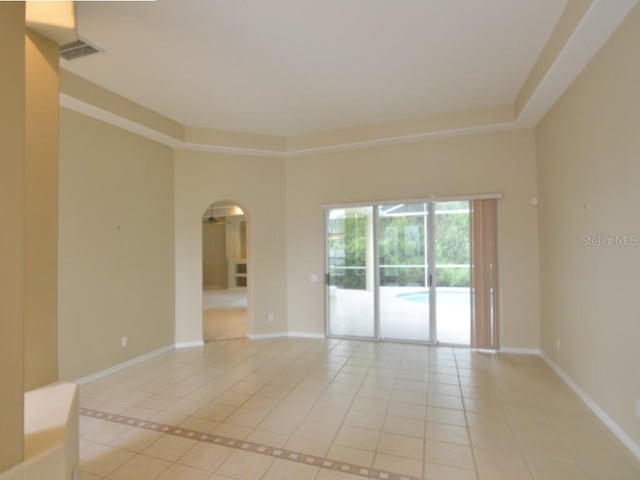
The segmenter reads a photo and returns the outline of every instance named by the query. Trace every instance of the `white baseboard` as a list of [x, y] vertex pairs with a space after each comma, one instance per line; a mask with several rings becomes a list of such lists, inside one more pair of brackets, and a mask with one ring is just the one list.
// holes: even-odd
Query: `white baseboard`
[[204, 341], [202, 340], [198, 340], [200, 341], [180, 342], [175, 343], [175, 348], [178, 349], [187, 348], [200, 347], [204, 345]]
[[174, 349], [174, 345], [172, 344], [150, 352], [145, 354], [95, 373], [75, 380], [74, 383], [82, 385], [86, 384], [117, 372], [129, 367], [153, 358], [163, 354]]
[[253, 334], [248, 334], [247, 337], [251, 340], [269, 339], [286, 337], [288, 333], [284, 332], [273, 332], [275, 333]]
[[558, 365], [545, 354], [541, 351], [541, 356], [549, 366], [578, 396], [589, 408], [611, 431], [631, 452], [640, 461], [640, 445], [635, 442], [598, 404], [591, 396], [587, 393]]
[[287, 332], [287, 337], [301, 338], [320, 339], [324, 339], [326, 338], [325, 334], [320, 333], [298, 332]]
[[326, 338], [324, 334], [317, 333], [301, 332], [273, 332], [275, 333], [257, 334], [249, 334], [248, 338], [252, 340], [282, 338], [288, 337], [295, 338], [325, 339]]
[[511, 354], [530, 355], [534, 355], [541, 356], [542, 352], [538, 349], [515, 348], [509, 347], [501, 347], [499, 351], [501, 353]]

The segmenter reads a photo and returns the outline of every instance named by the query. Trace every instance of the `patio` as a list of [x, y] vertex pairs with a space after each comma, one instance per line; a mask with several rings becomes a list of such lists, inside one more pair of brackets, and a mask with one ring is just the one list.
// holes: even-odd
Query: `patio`
[[[429, 341], [429, 305], [427, 291], [424, 287], [380, 287], [380, 334], [382, 338], [415, 341]], [[372, 290], [346, 289], [331, 287], [329, 300], [330, 316], [330, 334], [339, 336], [374, 337], [374, 299]], [[437, 287], [436, 292], [437, 341], [441, 343], [466, 345], [470, 344], [470, 287]]]

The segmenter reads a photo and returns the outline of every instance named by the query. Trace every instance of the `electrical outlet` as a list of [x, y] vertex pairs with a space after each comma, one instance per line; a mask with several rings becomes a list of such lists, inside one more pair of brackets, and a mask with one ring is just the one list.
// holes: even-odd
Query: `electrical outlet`
[[275, 318], [275, 315], [272, 313], [271, 312], [268, 316], [267, 320], [270, 322], [273, 322]]
[[560, 349], [560, 339], [558, 336], [556, 339], [556, 350], [559, 351]]
[[128, 345], [128, 336], [123, 336], [121, 340], [121, 342], [122, 348], [126, 348]]

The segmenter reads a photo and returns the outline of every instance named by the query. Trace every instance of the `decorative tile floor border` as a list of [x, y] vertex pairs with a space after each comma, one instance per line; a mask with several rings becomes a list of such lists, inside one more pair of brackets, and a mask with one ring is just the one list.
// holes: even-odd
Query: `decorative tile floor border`
[[234, 449], [246, 451], [303, 464], [373, 479], [382, 480], [422, 480], [422, 477], [410, 476], [383, 470], [342, 462], [281, 448], [267, 446], [253, 442], [235, 439], [155, 422], [114, 414], [93, 409], [80, 408], [79, 413], [84, 416], [111, 422], [191, 439], [198, 441], [219, 445]]

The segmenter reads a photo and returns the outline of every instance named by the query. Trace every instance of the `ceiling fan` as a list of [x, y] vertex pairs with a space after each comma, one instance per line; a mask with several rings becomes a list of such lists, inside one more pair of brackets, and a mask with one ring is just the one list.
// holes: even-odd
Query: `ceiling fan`
[[203, 219], [203, 223], [207, 224], [218, 225], [223, 225], [229, 223], [224, 217], [216, 217], [210, 216], [207, 218]]
[[203, 223], [215, 225], [223, 225], [228, 223], [228, 221], [225, 216], [221, 217], [214, 217], [213, 214], [213, 210], [211, 207], [208, 217], [203, 218]]

